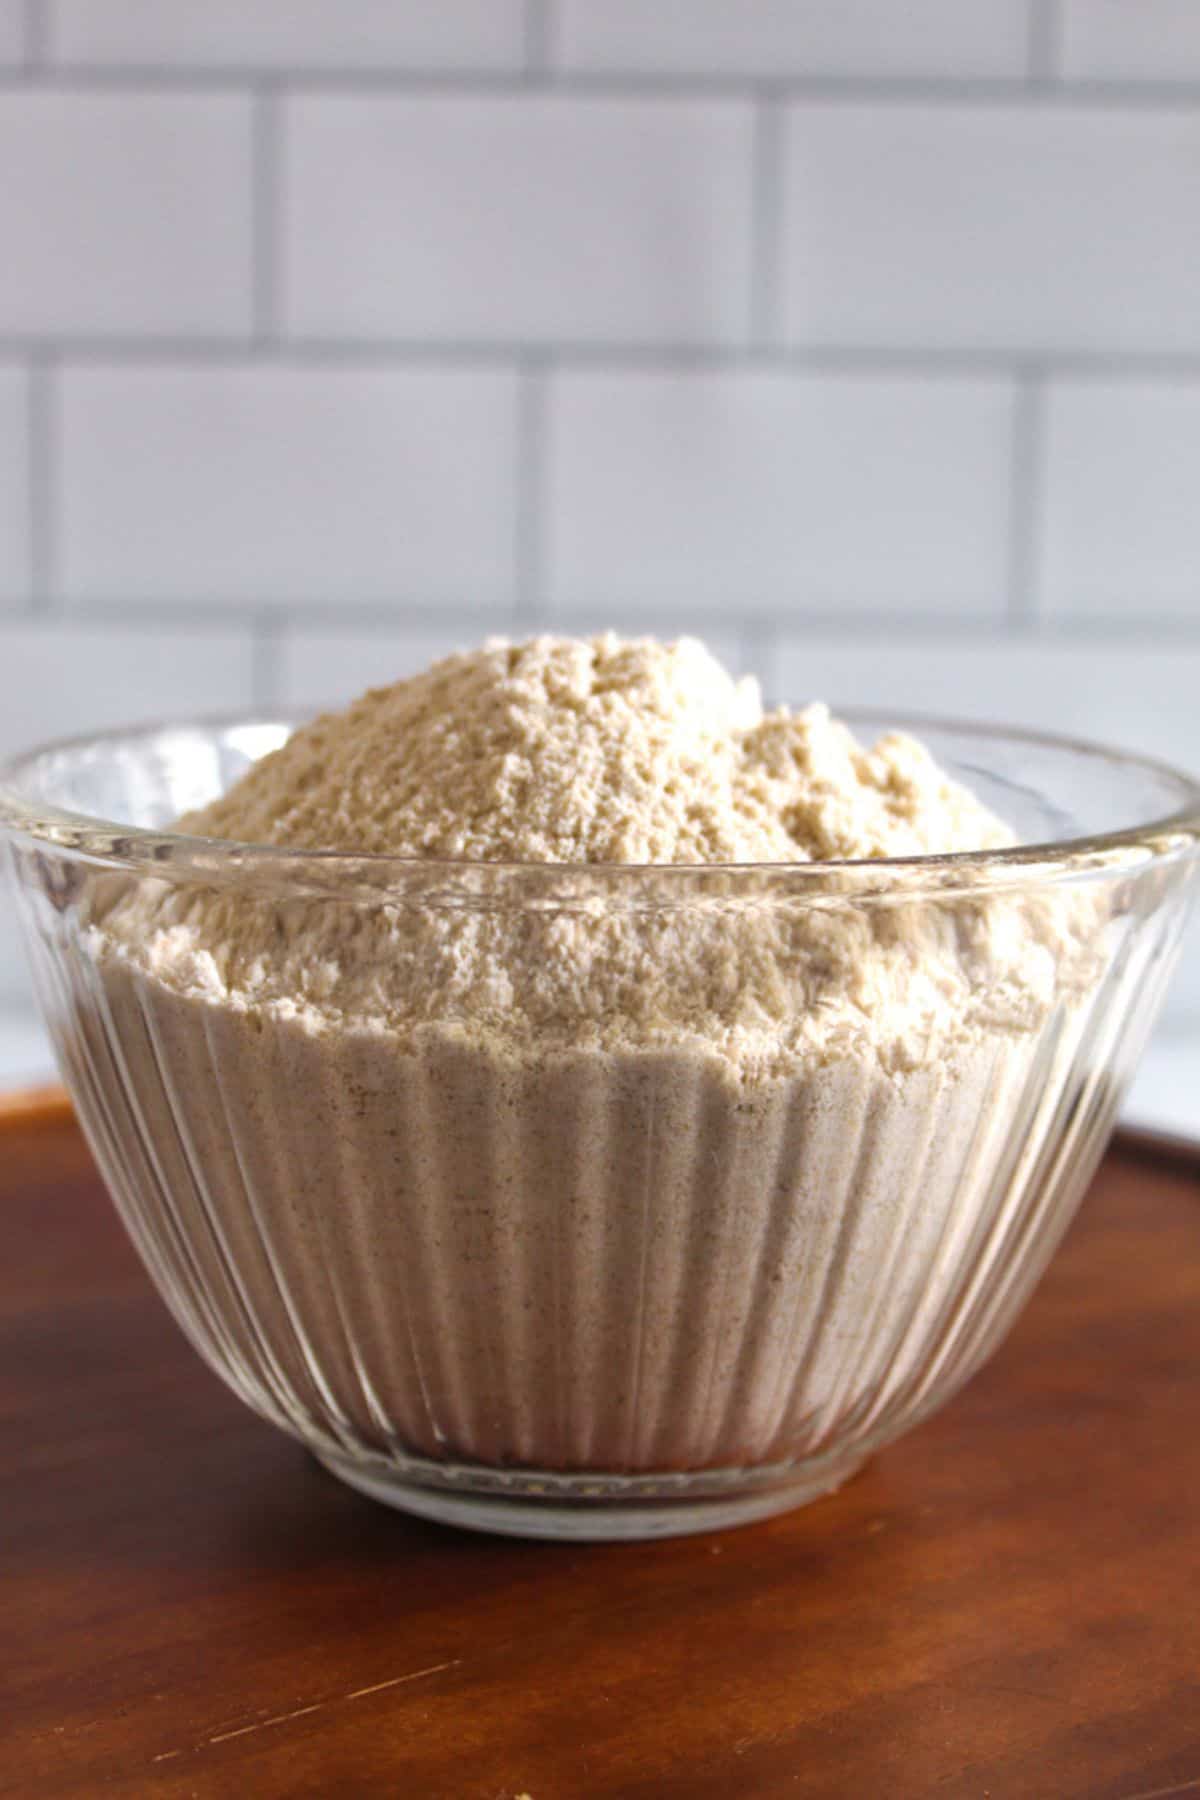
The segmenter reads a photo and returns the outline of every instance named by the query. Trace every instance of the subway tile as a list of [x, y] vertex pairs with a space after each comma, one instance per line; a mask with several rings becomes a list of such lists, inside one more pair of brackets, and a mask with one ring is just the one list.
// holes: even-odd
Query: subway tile
[[1111, 381], [1066, 379], [1053, 383], [1047, 399], [1044, 512], [1040, 533], [1039, 603], [1047, 613], [1138, 617], [1152, 614], [1200, 620], [1200, 385], [1194, 382]]
[[470, 649], [491, 634], [509, 631], [503, 620], [441, 629], [327, 629], [292, 627], [280, 645], [278, 696], [281, 705], [303, 709], [345, 704], [370, 688], [385, 685], [418, 673], [433, 662], [457, 650]]
[[82, 333], [230, 335], [247, 329], [250, 313], [250, 135], [248, 102], [236, 96], [8, 90], [0, 94], [0, 164], [9, 174], [0, 185], [0, 239], [5, 251], [0, 289], [0, 332], [37, 335]]
[[256, 367], [242, 365], [189, 368], [69, 368], [61, 379], [61, 588], [66, 599], [238, 603], [370, 601], [507, 605], [513, 587], [515, 380], [505, 371]]
[[870, 105], [796, 104], [787, 120], [781, 263], [784, 333], [794, 344], [1024, 350], [1193, 352], [1200, 348], [1200, 114], [1193, 110], [1014, 104], [928, 106], [882, 102]]
[[[819, 697], [838, 707], [859, 706], [885, 717], [906, 712], [998, 722], [1072, 735], [1152, 755], [1200, 776], [1200, 647], [1093, 644], [1078, 641], [1020, 642], [991, 637], [957, 644], [907, 641], [895, 636], [864, 646], [840, 637], [792, 631], [777, 650], [769, 687], [772, 695], [798, 705]], [[1168, 1022], [1200, 1024], [1200, 917], [1191, 928], [1166, 1007]]]
[[179, 628], [171, 621], [138, 626], [57, 620], [53, 622], [0, 621], [0, 660], [4, 673], [4, 704], [0, 711], [0, 756], [58, 737], [133, 722], [176, 718], [250, 704], [250, 632], [239, 628]]
[[1061, 44], [1060, 71], [1066, 79], [1117, 81], [1193, 81], [1200, 77], [1200, 8], [1191, 0], [1063, 0], [1060, 29]]
[[365, 69], [422, 67], [456, 69], [513, 67], [520, 62], [523, 49], [523, 7], [520, 0], [342, 0], [171, 0], [49, 0], [48, 30], [52, 57], [64, 63], [151, 68], [173, 67], [322, 68]]
[[[248, 632], [235, 630], [180, 630], [167, 626], [96, 628], [88, 624], [0, 622], [0, 682], [4, 691], [0, 713], [0, 757], [60, 736], [142, 720], [175, 718], [249, 705], [251, 657]], [[30, 992], [15, 917], [0, 886], [0, 1004], [29, 1003]]]
[[751, 132], [750, 108], [730, 100], [569, 98], [520, 93], [491, 96], [299, 95], [286, 104], [282, 279], [285, 327], [296, 335], [492, 340], [730, 341], [748, 324]]
[[561, 375], [551, 382], [546, 519], [550, 611], [563, 615], [607, 605], [742, 617], [792, 610], [995, 615], [1004, 603], [1012, 394], [1004, 381], [685, 370], [668, 373], [582, 372]]
[[653, 0], [560, 0], [557, 36], [560, 63], [568, 69], [766, 76], [955, 76], [999, 78], [1023, 76], [1028, 55], [1029, 0], [912, 0], [901, 8], [892, 0]]
[[1147, 646], [1141, 641], [1090, 642], [1081, 638], [1016, 639], [988, 633], [953, 641], [927, 636], [906, 639], [897, 631], [863, 645], [843, 635], [792, 628], [784, 637], [773, 660], [771, 693], [796, 705], [820, 698], [834, 705], [913, 712], [1000, 723], [1080, 737], [1159, 757], [1200, 775], [1200, 646], [1172, 645]]
[[0, 67], [12, 67], [20, 64], [24, 58], [26, 43], [26, 0], [0, 0]]
[[30, 576], [29, 525], [30, 521], [28, 412], [28, 389], [26, 373], [16, 368], [0, 368], [0, 603], [18, 603], [28, 596]]

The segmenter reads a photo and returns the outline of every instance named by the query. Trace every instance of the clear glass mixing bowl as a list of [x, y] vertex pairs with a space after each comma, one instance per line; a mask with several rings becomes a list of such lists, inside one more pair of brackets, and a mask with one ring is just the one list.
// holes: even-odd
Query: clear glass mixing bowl
[[[444, 1521], [541, 1537], [636, 1537], [733, 1524], [787, 1508], [838, 1485], [874, 1450], [941, 1405], [998, 1345], [1043, 1270], [1093, 1171], [1172, 968], [1196, 871], [1200, 792], [1187, 778], [1145, 760], [1028, 734], [852, 716], [860, 735], [906, 725], [1021, 836], [1013, 851], [860, 863], [668, 868], [487, 865], [301, 853], [182, 836], [169, 821], [214, 796], [287, 735], [293, 721], [248, 718], [109, 733], [37, 750], [0, 770], [0, 817], [39, 996], [76, 1109], [129, 1232], [174, 1316], [200, 1354], [248, 1404], [366, 1494]], [[395, 993], [420, 992], [420, 1017], [395, 1018]], [[483, 945], [489, 982], [460, 979]], [[235, 958], [218, 941], [226, 927], [245, 938]]]

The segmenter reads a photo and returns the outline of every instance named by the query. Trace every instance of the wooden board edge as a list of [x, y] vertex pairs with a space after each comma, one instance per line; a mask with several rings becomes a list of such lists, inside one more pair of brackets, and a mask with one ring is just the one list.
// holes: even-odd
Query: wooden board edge
[[0, 1092], [0, 1126], [19, 1127], [46, 1124], [64, 1123], [74, 1116], [71, 1100], [65, 1088], [59, 1084], [50, 1083]]
[[1123, 1154], [1135, 1156], [1142, 1160], [1163, 1164], [1186, 1170], [1200, 1176], [1200, 1141], [1188, 1137], [1131, 1126], [1119, 1126], [1113, 1136], [1110, 1149]]

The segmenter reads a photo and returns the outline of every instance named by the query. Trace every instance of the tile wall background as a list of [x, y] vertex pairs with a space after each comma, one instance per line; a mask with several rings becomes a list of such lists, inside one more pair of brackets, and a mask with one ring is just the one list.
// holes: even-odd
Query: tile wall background
[[[1189, 0], [527, 0], [0, 0], [0, 749], [96, 723], [233, 704], [306, 704], [343, 695], [491, 630], [598, 625], [700, 631], [777, 696], [888, 703], [1065, 727], [1200, 766], [1200, 12]], [[0, 917], [0, 1004], [19, 1005], [26, 990], [10, 925]], [[1179, 977], [1171, 1020], [1200, 1025], [1200, 948]]]

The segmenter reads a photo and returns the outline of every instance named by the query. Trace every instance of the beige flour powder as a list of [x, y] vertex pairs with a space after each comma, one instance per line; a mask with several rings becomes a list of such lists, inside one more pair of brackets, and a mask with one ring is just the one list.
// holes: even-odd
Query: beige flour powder
[[734, 681], [699, 642], [626, 641], [610, 635], [587, 640], [543, 638], [516, 645], [496, 641], [473, 653], [448, 657], [417, 677], [368, 693], [344, 713], [323, 716], [258, 765], [231, 792], [186, 822], [196, 832], [302, 848], [432, 857], [574, 863], [732, 863], [894, 857], [1008, 844], [1012, 835], [968, 793], [945, 778], [918, 742], [896, 734], [867, 751], [822, 707], [764, 715], [756, 681]]
[[[205, 836], [315, 850], [414, 857], [432, 879], [356, 888], [357, 899], [142, 882], [99, 907], [92, 933], [104, 1010], [119, 1036], [157, 1148], [163, 1212], [142, 1222], [145, 1253], [170, 1267], [191, 1335], [258, 1406], [332, 1450], [609, 1472], [719, 1467], [805, 1455], [852, 1428], [865, 1443], [919, 1402], [921, 1364], [952, 1306], [957, 1249], [999, 1219], [1039, 1150], [1037, 1120], [1091, 977], [1095, 914], [983, 891], [856, 900], [858, 872], [712, 869], [711, 865], [809, 865], [1004, 847], [1012, 834], [907, 736], [864, 747], [823, 708], [764, 714], [753, 682], [734, 682], [700, 645], [606, 638], [486, 644], [306, 726], [183, 828]], [[656, 864], [637, 877], [608, 864]]]

